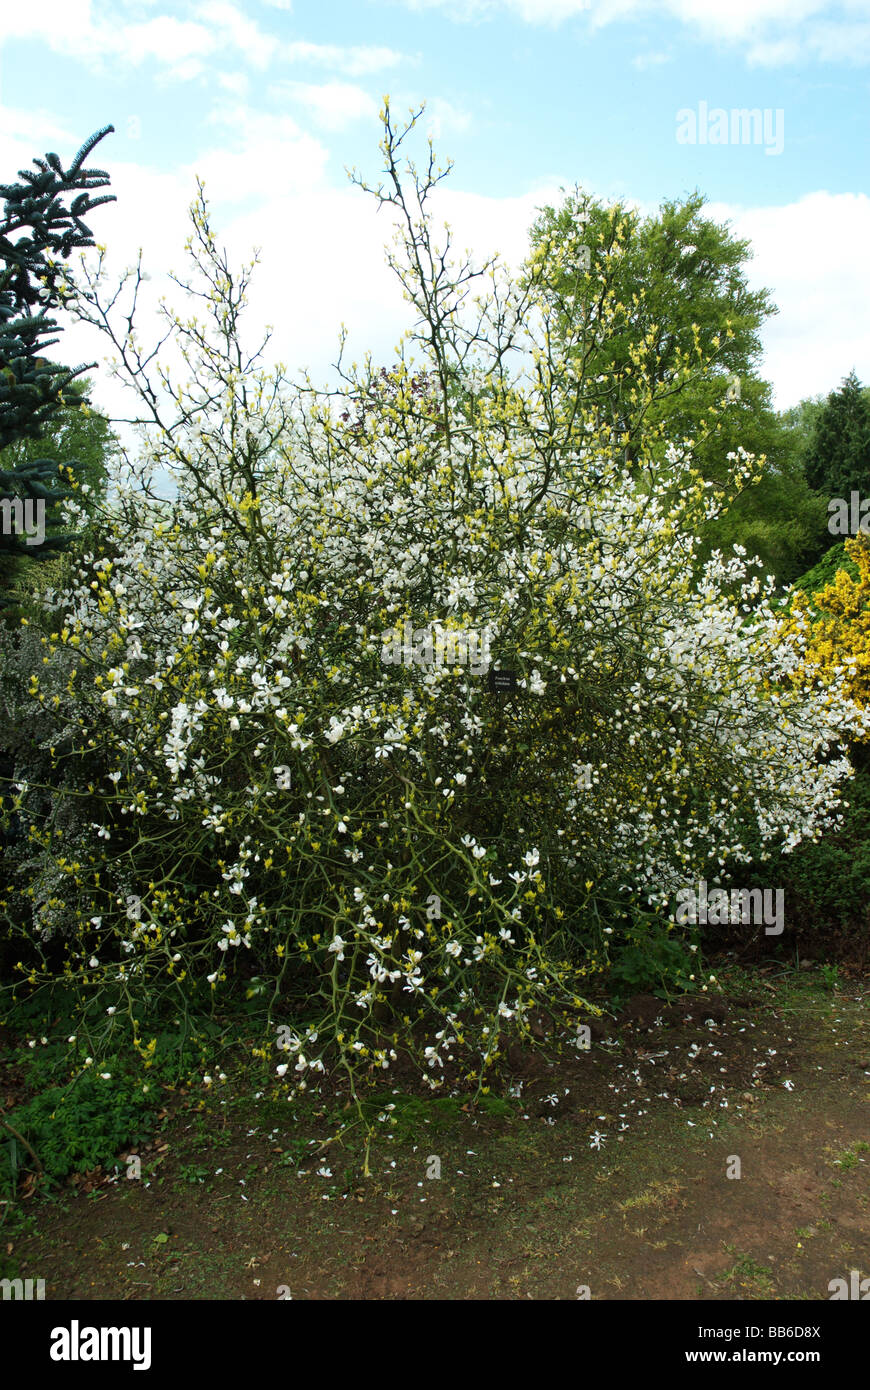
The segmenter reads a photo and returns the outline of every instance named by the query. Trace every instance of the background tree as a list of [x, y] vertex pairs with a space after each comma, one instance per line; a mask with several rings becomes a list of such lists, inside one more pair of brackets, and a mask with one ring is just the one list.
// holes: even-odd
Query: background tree
[[804, 465], [808, 483], [827, 497], [848, 497], [853, 489], [865, 496], [870, 495], [870, 399], [852, 370], [838, 390], [831, 393], [816, 418]]
[[[553, 330], [581, 369], [582, 396], [607, 409], [629, 465], [636, 460], [641, 432], [647, 445], [653, 433], [695, 439], [698, 448], [701, 420], [722, 430], [729, 421], [724, 405], [743, 403], [740, 420], [726, 429], [728, 438], [743, 437], [747, 414], [754, 403], [763, 403], [763, 392], [746, 390], [761, 350], [760, 327], [776, 310], [766, 290], [750, 291], [742, 266], [750, 255], [749, 242], [735, 239], [727, 228], [700, 216], [705, 200], [697, 191], [683, 202], [665, 202], [656, 216], [644, 216], [620, 203], [605, 206], [577, 189], [567, 196], [559, 210], [546, 206], [530, 231], [532, 259], [545, 261], [545, 293], [554, 310]], [[705, 449], [708, 475], [721, 472], [721, 449]], [[642, 376], [649, 391], [638, 389]]]
[[531, 230], [530, 274], [542, 274], [553, 313], [551, 331], [576, 364], [568, 390], [577, 390], [578, 405], [594, 404], [608, 412], [628, 468], [636, 473], [641, 445], [653, 467], [662, 467], [668, 442], [685, 441], [703, 477], [726, 489], [732, 482], [733, 468], [727, 456], [741, 447], [759, 457], [758, 482], [737, 495], [726, 513], [707, 528], [705, 551], [738, 543], [762, 559], [765, 569], [784, 584], [800, 572], [819, 530], [822, 511], [805, 482], [794, 438], [771, 406], [771, 386], [757, 374], [762, 325], [776, 310], [766, 290], [750, 290], [744, 267], [751, 254], [749, 242], [734, 237], [729, 228], [701, 215], [706, 199], [697, 191], [683, 201], [665, 201], [656, 215], [644, 216], [622, 204], [604, 206], [575, 188], [559, 209], [546, 206]]
[[[5, 210], [0, 224], [0, 451], [26, 440], [39, 440], [67, 405], [63, 393], [88, 366], [69, 368], [47, 360], [42, 354], [59, 340], [48, 336], [58, 328], [47, 312], [68, 300], [73, 293], [62, 263], [75, 250], [96, 244], [82, 217], [101, 204], [115, 199], [113, 194], [92, 198], [92, 191], [109, 183], [106, 171], [84, 168], [84, 160], [112, 126], [107, 126], [85, 142], [66, 171], [55, 152], [33, 161], [38, 171], [20, 170], [21, 183], [0, 185]], [[66, 491], [59, 478], [57, 461], [29, 451], [0, 470], [0, 500], [58, 502]], [[45, 557], [68, 539], [54, 534], [41, 544], [27, 545], [15, 534], [0, 534], [0, 564], [16, 556]], [[66, 464], [76, 474], [79, 462], [67, 458]]]
[[827, 513], [825, 501], [808, 486], [804, 473], [801, 437], [782, 415], [765, 411], [762, 425], [755, 434], [751, 450], [767, 456], [758, 481], [740, 492], [722, 515], [706, 527], [707, 551], [715, 546], [724, 550], [738, 544], [761, 560], [766, 573], [773, 575], [779, 585], [790, 585], [815, 561], [830, 539], [826, 529]]
[[792, 437], [803, 468], [804, 467], [817, 420], [825, 406], [827, 397], [822, 392], [814, 396], [804, 398], [795, 405], [779, 412], [780, 420]]
[[[18, 478], [34, 468], [44, 470], [49, 464], [77, 490], [77, 499], [86, 513], [93, 516], [105, 495], [109, 463], [121, 453], [121, 445], [107, 418], [91, 405], [93, 384], [90, 378], [79, 378], [70, 382], [62, 394], [63, 401], [39, 439], [23, 438], [0, 450], [0, 472]], [[33, 548], [25, 545], [23, 554], [0, 554], [0, 582], [8, 589], [15, 577], [17, 589], [41, 588], [44, 577], [51, 584], [58, 560], [35, 566], [28, 552]], [[47, 538], [54, 539], [62, 534], [62, 525], [56, 501], [47, 503], [45, 523]]]
[[832, 497], [848, 498], [853, 489], [866, 496], [870, 488], [870, 388], [861, 386], [853, 371], [837, 391], [804, 399], [779, 415], [790, 453], [790, 469], [802, 473], [814, 499], [813, 510], [817, 518], [811, 543], [802, 554], [803, 566], [815, 580], [815, 570], [823, 557], [831, 562], [826, 567], [832, 574], [845, 563], [842, 544], [832, 544], [827, 504]]

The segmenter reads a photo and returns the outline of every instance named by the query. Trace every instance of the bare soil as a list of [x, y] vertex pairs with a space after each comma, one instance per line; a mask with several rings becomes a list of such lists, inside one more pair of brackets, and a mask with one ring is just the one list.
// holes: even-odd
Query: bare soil
[[380, 1125], [367, 1180], [350, 1140], [320, 1146], [335, 1132], [327, 1114], [236, 1093], [167, 1096], [165, 1128], [143, 1152], [140, 1182], [98, 1172], [76, 1180], [50, 1202], [32, 1198], [33, 1230], [2, 1240], [22, 1276], [44, 1277], [48, 1299], [578, 1299], [828, 1299], [831, 1279], [870, 1274], [870, 1029], [866, 979], [857, 976], [832, 985], [815, 971], [763, 972], [725, 979], [726, 997], [670, 1006], [641, 995], [587, 1051], [545, 1055], [513, 1049], [501, 1096], [474, 1108], [464, 1097], [431, 1099], [385, 1085], [380, 1103], [395, 1105], [393, 1130]]

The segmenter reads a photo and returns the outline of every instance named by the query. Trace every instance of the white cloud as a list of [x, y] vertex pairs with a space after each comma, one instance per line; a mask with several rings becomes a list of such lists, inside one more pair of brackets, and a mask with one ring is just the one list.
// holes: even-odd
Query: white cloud
[[[144, 238], [145, 266], [153, 278], [143, 289], [139, 336], [143, 345], [156, 343], [161, 324], [156, 305], [161, 294], [185, 313], [192, 309], [166, 274], [171, 269], [185, 277], [189, 268], [182, 248], [189, 231], [187, 208], [195, 193], [195, 172], [203, 176], [218, 244], [227, 247], [233, 266], [249, 260], [255, 245], [262, 252], [248, 292], [246, 344], [256, 347], [267, 323], [275, 326], [266, 361], [284, 361], [292, 377], [309, 367], [315, 383], [338, 384], [332, 369], [342, 323], [348, 330], [347, 364], [371, 351], [375, 364], [394, 362], [398, 340], [414, 320], [396, 277], [386, 264], [385, 251], [397, 213], [355, 187], [329, 188], [325, 176], [326, 150], [287, 118], [264, 117], [245, 109], [226, 107], [214, 118], [235, 133], [229, 149], [221, 138], [194, 163], [163, 174], [143, 165], [112, 162], [112, 188], [119, 200], [93, 216], [96, 239], [107, 243], [109, 267], [113, 273], [132, 263]], [[454, 255], [469, 245], [477, 262], [498, 248], [515, 263], [525, 255], [527, 229], [539, 204], [557, 199], [556, 186], [514, 198], [502, 199], [439, 189], [433, 197], [432, 214], [437, 239], [445, 218], [454, 226]], [[94, 331], [70, 322], [52, 355], [63, 361], [106, 361], [108, 345]], [[117, 417], [136, 414], [132, 397], [110, 378], [104, 365], [96, 376], [95, 403]], [[172, 342], [160, 352], [161, 362], [174, 362]]]
[[286, 99], [299, 104], [308, 112], [319, 126], [330, 131], [341, 131], [358, 121], [366, 119], [377, 120], [379, 103], [359, 86], [335, 81], [321, 84], [309, 84], [293, 81], [278, 83], [270, 89], [270, 95], [279, 99]]
[[208, 0], [187, 10], [188, 18], [162, 13], [143, 21], [131, 18], [129, 9], [119, 14], [118, 1], [95, 3], [90, 0], [43, 0], [31, 7], [4, 7], [0, 19], [0, 41], [12, 39], [39, 39], [64, 56], [72, 55], [96, 70], [108, 60], [140, 64], [145, 58], [165, 65], [174, 76], [188, 79], [202, 74], [202, 60], [226, 51], [260, 69], [266, 67], [279, 46], [279, 39], [262, 31], [257, 24], [227, 0]]
[[743, 44], [753, 65], [778, 66], [806, 57], [825, 62], [870, 63], [870, 25], [856, 21], [870, 17], [870, 0], [720, 0], [576, 0], [399, 0], [413, 10], [442, 9], [452, 20], [481, 21], [507, 13], [529, 24], [557, 26], [568, 20], [585, 18], [593, 29], [635, 17], [664, 16], [688, 25], [710, 41]]
[[[110, 165], [116, 202], [98, 210], [91, 219], [95, 236], [108, 245], [110, 262], [117, 268], [130, 263], [144, 240], [146, 265], [153, 277], [142, 322], [141, 341], [152, 342], [159, 322], [153, 309], [159, 292], [184, 305], [165, 272], [186, 270], [183, 246], [188, 233], [187, 208], [195, 192], [195, 173], [203, 175], [219, 243], [228, 247], [234, 265], [249, 259], [254, 245], [263, 248], [251, 285], [249, 341], [254, 344], [266, 322], [276, 325], [268, 357], [286, 362], [291, 374], [307, 364], [316, 381], [329, 381], [341, 322], [349, 328], [348, 358], [360, 361], [369, 348], [376, 364], [394, 361], [397, 339], [411, 323], [411, 312], [383, 258], [394, 213], [354, 187], [330, 187], [329, 149], [286, 114], [275, 117], [229, 101], [212, 112], [214, 138], [198, 159], [164, 172], [99, 153], [98, 163]], [[753, 285], [768, 287], [781, 312], [765, 328], [762, 373], [773, 381], [779, 407], [835, 386], [853, 365], [863, 381], [870, 381], [870, 350], [865, 324], [870, 320], [870, 278], [865, 257], [870, 238], [870, 197], [817, 191], [781, 208], [707, 204], [706, 216], [731, 221], [735, 235], [749, 239], [756, 253], [748, 269]], [[445, 218], [454, 230], [454, 255], [469, 247], [477, 264], [497, 250], [515, 267], [527, 251], [527, 232], [541, 204], [560, 204], [559, 185], [572, 183], [556, 171], [546, 184], [517, 197], [494, 198], [456, 188], [456, 176], [432, 195], [432, 224], [437, 240]], [[0, 110], [0, 170], [29, 167], [32, 156], [56, 147], [66, 161], [79, 143], [50, 113]], [[89, 361], [106, 355], [103, 342], [78, 328], [66, 330], [53, 354], [66, 361]], [[99, 404], [118, 415], [131, 413], [127, 399], [101, 370], [95, 393]]]
[[389, 68], [418, 61], [393, 49], [383, 46], [354, 46], [343, 48], [337, 45], [322, 44], [300, 40], [284, 44], [281, 50], [281, 56], [290, 63], [305, 63], [333, 68], [349, 76], [363, 76]]
[[[412, 323], [397, 281], [384, 263], [384, 246], [390, 239], [391, 208], [377, 214], [375, 201], [356, 189], [322, 189], [247, 212], [233, 222], [232, 236], [242, 255], [253, 242], [264, 245], [258, 290], [250, 296], [262, 319], [276, 324], [275, 354], [293, 365], [311, 364], [314, 375], [325, 374], [334, 354], [340, 321], [348, 325], [350, 357], [360, 361], [369, 348], [376, 363], [392, 361], [399, 334]], [[853, 365], [862, 381], [870, 382], [870, 344], [865, 327], [870, 318], [870, 282], [865, 249], [870, 242], [870, 196], [816, 192], [784, 207], [746, 208], [708, 203], [704, 215], [731, 222], [735, 236], [749, 238], [755, 253], [746, 270], [753, 287], [768, 287], [780, 311], [764, 328], [761, 373], [773, 382], [776, 405], [782, 409], [808, 395], [835, 388]], [[515, 268], [527, 253], [529, 228], [542, 204], [560, 204], [559, 179], [512, 198], [493, 198], [444, 185], [433, 193], [431, 209], [436, 242], [445, 219], [452, 226], [454, 258], [468, 248], [477, 264], [496, 251]]]
[[870, 279], [865, 250], [870, 241], [870, 197], [863, 194], [832, 194], [819, 190], [783, 207], [737, 209], [721, 204], [707, 204], [703, 214], [717, 220], [730, 219], [736, 236], [749, 238], [755, 254], [747, 272], [753, 287], [768, 287], [780, 311], [762, 331], [765, 349], [762, 373], [774, 383], [776, 404], [782, 409], [809, 395], [835, 388], [853, 365], [862, 381], [870, 383], [870, 341], [865, 327], [870, 319]]
[[288, 115], [273, 115], [240, 105], [220, 105], [208, 117], [209, 123], [225, 127], [227, 134], [221, 141], [180, 171], [190, 182], [192, 194], [194, 174], [205, 179], [209, 196], [216, 201], [235, 202], [256, 200], [260, 204], [266, 190], [277, 196], [304, 190], [315, 190], [322, 185], [329, 156], [326, 147], [303, 129]]
[[122, 53], [126, 60], [137, 65], [147, 58], [167, 61], [170, 55], [174, 64], [180, 60], [209, 56], [218, 46], [217, 37], [201, 24], [166, 16], [158, 16], [142, 23], [126, 25], [114, 32], [108, 29], [95, 29], [92, 38], [98, 51], [105, 55]]
[[640, 71], [644, 71], [661, 66], [671, 61], [670, 55], [663, 52], [650, 52], [643, 54], [639, 54], [632, 59], [632, 66]]
[[[86, 220], [97, 242], [107, 246], [108, 284], [128, 266], [134, 265], [139, 247], [144, 244], [144, 265], [153, 278], [144, 291], [139, 314], [141, 342], [151, 344], [157, 343], [162, 325], [157, 313], [157, 302], [160, 294], [172, 294], [174, 288], [166, 272], [183, 269], [183, 244], [188, 233], [187, 208], [195, 191], [193, 180], [176, 172], [160, 172], [146, 165], [102, 158], [103, 144], [94, 153], [97, 164], [111, 164], [111, 186], [98, 192], [116, 194], [117, 201], [98, 208]], [[98, 369], [88, 373], [94, 382], [94, 404], [118, 418], [129, 418], [137, 413], [134, 396], [110, 378], [107, 361], [111, 355], [107, 341], [92, 329], [75, 322], [71, 316], [60, 311], [55, 314], [61, 330], [57, 344], [47, 350], [47, 357], [70, 364], [98, 362]], [[65, 163], [78, 146], [74, 140], [61, 153]], [[6, 168], [7, 146], [0, 141], [0, 158]], [[74, 253], [69, 262], [75, 270], [80, 253]], [[25, 159], [14, 166], [25, 167]], [[121, 431], [128, 440], [129, 431]]]
[[470, 21], [489, 18], [496, 14], [507, 5], [509, 8], [513, 0], [404, 0], [406, 7], [414, 11], [419, 11], [438, 8], [446, 10], [449, 18], [460, 21]]
[[196, 10], [202, 20], [217, 28], [220, 46], [229, 46], [254, 66], [261, 69], [267, 66], [279, 44], [276, 37], [262, 32], [257, 24], [225, 0], [205, 0]]
[[767, 29], [793, 29], [804, 25], [807, 19], [823, 10], [840, 8], [829, 0], [728, 0], [727, 4], [711, 4], [701, 0], [668, 0], [665, 7], [674, 16], [698, 28], [708, 36], [734, 40], [750, 38]]
[[754, 66], [775, 67], [784, 66], [799, 60], [801, 49], [799, 41], [793, 38], [771, 41], [759, 41], [752, 44], [747, 51], [747, 58], [749, 63]]
[[[72, 54], [98, 71], [109, 58], [139, 64], [146, 59], [164, 64], [173, 77], [187, 79], [201, 75], [203, 60], [225, 54], [262, 71], [278, 58], [285, 63], [327, 67], [350, 77], [368, 75], [387, 69], [419, 63], [419, 57], [408, 56], [386, 45], [336, 45], [298, 40], [285, 42], [264, 29], [231, 0], [204, 0], [181, 7], [176, 0], [147, 0], [152, 4], [160, 4], [163, 11], [141, 20], [141, 5], [131, 0], [41, 0], [37, 6], [9, 8], [7, 3], [0, 12], [0, 39], [40, 39], [57, 52]], [[290, 6], [272, 5], [283, 10]]]
[[870, 62], [870, 23], [843, 25], [822, 24], [815, 27], [807, 37], [807, 46], [815, 57], [823, 61], [857, 64], [865, 64]]
[[219, 73], [216, 78], [220, 86], [234, 95], [241, 98], [247, 94], [249, 87], [249, 79], [246, 73], [240, 72], [232, 73]]
[[[426, 132], [435, 140], [440, 140], [445, 134], [464, 133], [470, 128], [472, 120], [470, 113], [445, 99], [436, 97], [427, 101], [424, 119], [426, 123]], [[396, 101], [394, 107], [402, 104]]]
[[[3, 106], [0, 110], [0, 167], [4, 170], [21, 167], [17, 160], [31, 167], [31, 160], [36, 155], [42, 158], [50, 141], [74, 143], [76, 136], [52, 114], [40, 108], [29, 109], [19, 109]], [[77, 149], [77, 145], [69, 151], [70, 160]], [[2, 177], [5, 181], [9, 175], [5, 172]]]
[[79, 33], [91, 27], [91, 0], [43, 0], [39, 5], [4, 5], [0, 14], [0, 41], [10, 38], [42, 38], [49, 42], [54, 34], [57, 46], [61, 46]]
[[[263, 69], [278, 55], [287, 62], [317, 64], [333, 68], [347, 76], [359, 76], [418, 60], [381, 45], [346, 46], [299, 41], [283, 43], [228, 0], [206, 0], [187, 9], [187, 19], [163, 12], [141, 23], [119, 0], [42, 0], [32, 7], [5, 5], [0, 20], [0, 39], [41, 38], [58, 52], [72, 53], [92, 66], [108, 58], [140, 62], [144, 57], [163, 62], [176, 77], [200, 75], [193, 62], [229, 50], [253, 66]], [[594, 29], [633, 17], [664, 16], [685, 24], [710, 41], [741, 44], [753, 64], [776, 67], [805, 57], [828, 62], [870, 63], [870, 0], [729, 0], [726, 4], [705, 0], [397, 0], [413, 10], [440, 9], [455, 20], [483, 20], [507, 13], [526, 23], [555, 26], [573, 19], [585, 19]], [[288, 10], [283, 0], [271, 0], [272, 9]]]

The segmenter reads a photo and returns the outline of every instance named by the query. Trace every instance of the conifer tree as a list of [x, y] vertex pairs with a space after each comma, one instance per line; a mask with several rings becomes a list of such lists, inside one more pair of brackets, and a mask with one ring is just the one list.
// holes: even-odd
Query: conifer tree
[[805, 461], [805, 471], [808, 483], [829, 497], [849, 498], [853, 489], [865, 496], [870, 496], [870, 401], [853, 370], [844, 380], [839, 390], [832, 392], [817, 419]]
[[[85, 168], [85, 160], [99, 141], [114, 128], [110, 125], [88, 138], [66, 170], [55, 152], [33, 160], [37, 171], [19, 170], [20, 183], [0, 185], [4, 209], [0, 224], [0, 450], [23, 439], [41, 439], [65, 403], [63, 392], [75, 378], [97, 364], [69, 368], [47, 360], [42, 353], [60, 340], [49, 336], [59, 328], [49, 312], [68, 301], [74, 292], [62, 263], [74, 251], [96, 244], [83, 218], [100, 204], [116, 200], [113, 194], [92, 197], [93, 191], [110, 183], [106, 171]], [[20, 523], [24, 508], [60, 500], [66, 493], [58, 461], [29, 456], [11, 467], [0, 468], [0, 581], [6, 579], [17, 555], [43, 558], [70, 541], [66, 536], [47, 537], [34, 543], [33, 536], [22, 538]], [[76, 471], [77, 460], [67, 460], [62, 467]]]

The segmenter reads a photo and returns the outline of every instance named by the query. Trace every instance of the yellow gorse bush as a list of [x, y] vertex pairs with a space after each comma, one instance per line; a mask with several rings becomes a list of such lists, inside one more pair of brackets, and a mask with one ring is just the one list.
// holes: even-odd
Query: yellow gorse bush
[[844, 671], [846, 688], [851, 699], [862, 709], [870, 709], [870, 538], [860, 535], [844, 540], [846, 554], [859, 571], [855, 578], [845, 568], [838, 570], [833, 580], [810, 597], [798, 590], [790, 600], [788, 616], [783, 625], [783, 634], [790, 636], [801, 634], [805, 637], [806, 647], [802, 670], [826, 687]]

